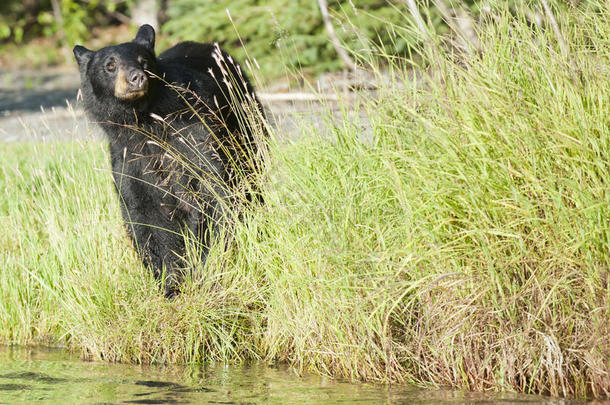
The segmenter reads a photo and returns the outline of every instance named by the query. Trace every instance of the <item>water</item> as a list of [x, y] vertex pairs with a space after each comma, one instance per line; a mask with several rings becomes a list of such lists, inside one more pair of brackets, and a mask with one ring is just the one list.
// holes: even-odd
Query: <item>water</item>
[[234, 366], [215, 365], [179, 366], [142, 366], [82, 361], [77, 357], [62, 350], [37, 347], [0, 347], [0, 404], [38, 403], [51, 404], [284, 404], [415, 404], [472, 404], [477, 405], [499, 403], [506, 405], [513, 404], [578, 404], [572, 401], [554, 400], [533, 396], [509, 394], [481, 394], [436, 390], [427, 390], [405, 386], [388, 388], [367, 384], [354, 384], [316, 376], [297, 376], [286, 367], [268, 367], [260, 365]]

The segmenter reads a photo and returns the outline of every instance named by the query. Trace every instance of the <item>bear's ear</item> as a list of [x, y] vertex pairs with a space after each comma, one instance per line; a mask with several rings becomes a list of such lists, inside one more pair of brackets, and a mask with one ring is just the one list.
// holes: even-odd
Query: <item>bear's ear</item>
[[80, 67], [81, 66], [85, 66], [90, 59], [94, 52], [82, 46], [78, 45], [73, 48], [73, 52], [77, 61]]
[[133, 42], [134, 42], [145, 47], [154, 54], [155, 32], [152, 26], [145, 24], [140, 27]]

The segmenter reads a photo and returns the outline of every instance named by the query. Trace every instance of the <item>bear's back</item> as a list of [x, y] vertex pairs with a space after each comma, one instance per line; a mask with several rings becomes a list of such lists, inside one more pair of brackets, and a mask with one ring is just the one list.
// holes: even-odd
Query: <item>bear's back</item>
[[[227, 52], [223, 51], [217, 44], [203, 43], [188, 41], [177, 44], [160, 54], [157, 60], [163, 70], [163, 66], [181, 66], [194, 72], [205, 82], [211, 81], [214, 85], [214, 89], [210, 88], [209, 91], [213, 92], [217, 97], [221, 97], [223, 100], [222, 104], [229, 105], [230, 95], [237, 87], [237, 93], [234, 93], [238, 100], [242, 100], [246, 93], [253, 95], [253, 89], [248, 78], [238, 65]], [[227, 87], [230, 82], [231, 91]]]
[[212, 55], [215, 48], [213, 44], [187, 41], [185, 42], [181, 42], [158, 55], [157, 60], [162, 63], [179, 64], [202, 73], [207, 73], [210, 68], [216, 67], [216, 63]]

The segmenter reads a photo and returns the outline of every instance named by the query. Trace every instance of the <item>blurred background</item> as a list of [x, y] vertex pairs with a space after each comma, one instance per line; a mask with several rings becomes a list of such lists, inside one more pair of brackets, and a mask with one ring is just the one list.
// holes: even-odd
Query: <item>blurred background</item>
[[84, 124], [72, 129], [73, 122], [85, 122], [76, 97], [80, 81], [72, 52], [73, 45], [80, 44], [92, 49], [131, 40], [140, 24], [152, 24], [157, 30], [156, 48], [159, 52], [182, 40], [218, 43], [243, 63], [247, 59], [255, 72], [257, 87], [263, 93], [284, 94], [280, 99], [262, 96], [263, 102], [274, 103], [273, 110], [280, 113], [289, 107], [293, 110], [294, 98], [285, 94], [312, 85], [323, 92], [338, 84], [346, 88], [354, 79], [347, 74], [354, 71], [358, 59], [387, 61], [387, 55], [412, 56], [413, 45], [420, 41], [422, 31], [412, 19], [414, 7], [427, 26], [441, 33], [455, 32], [446, 21], [461, 21], [462, 26], [472, 25], [480, 15], [481, 2], [458, 0], [436, 0], [428, 2], [405, 0], [111, 0], [3, 0], [0, 4], [0, 139], [4, 140], [58, 136], [70, 138], [82, 133]]
[[[408, 26], [410, 3], [416, 4], [413, 0], [215, 0], [4, 0], [0, 5], [0, 69], [40, 68], [73, 65], [72, 48], [77, 43], [93, 48], [131, 39], [137, 26], [147, 22], [155, 27], [159, 36], [157, 49], [163, 49], [181, 40], [193, 40], [219, 43], [242, 60], [246, 54], [258, 60], [263, 77], [274, 79], [286, 72], [278, 68], [279, 63], [297, 69], [307, 75], [316, 75], [349, 67], [337, 52], [332, 36], [336, 36], [342, 45], [355, 51], [382, 46], [385, 53], [406, 55], [409, 51], [409, 35], [397, 35], [394, 31]], [[426, 23], [441, 31], [451, 31], [443, 18], [443, 11], [462, 25], [467, 24], [467, 18], [477, 18], [484, 2], [453, 0], [436, 0], [432, 2], [417, 2], [418, 8]], [[328, 14], [333, 33], [324, 22], [323, 14]]]
[[[338, 87], [346, 90], [371, 86], [371, 79], [360, 66], [380, 62], [374, 69], [384, 71], [384, 65], [396, 55], [408, 65], [409, 70], [428, 67], [418, 65], [417, 49], [422, 49], [421, 44], [431, 39], [427, 32], [435, 32], [445, 46], [460, 51], [477, 51], [476, 26], [494, 18], [493, 7], [510, 12], [526, 13], [532, 25], [544, 24], [544, 12], [539, 2], [474, 0], [132, 0], [3, 0], [0, 4], [0, 139], [23, 138], [23, 121], [28, 123], [34, 138], [38, 132], [72, 134], [62, 123], [55, 131], [52, 125], [23, 115], [28, 112], [40, 114], [41, 109], [62, 109], [59, 114], [54, 111], [52, 122], [68, 123], [64, 116], [75, 117], [70, 105], [78, 107], [76, 96], [80, 81], [72, 52], [73, 45], [80, 44], [92, 49], [131, 40], [140, 24], [152, 24], [157, 30], [156, 48], [159, 52], [182, 40], [218, 43], [241, 62], [249, 61], [248, 68], [252, 67], [260, 93], [274, 94], [283, 93], [280, 97], [262, 95], [263, 102], [281, 103], [273, 108], [278, 110], [303, 98], [302, 94], [285, 96], [309, 87], [330, 95]], [[554, 5], [560, 10], [571, 4], [560, 2]], [[311, 101], [312, 95], [308, 94], [304, 98]]]

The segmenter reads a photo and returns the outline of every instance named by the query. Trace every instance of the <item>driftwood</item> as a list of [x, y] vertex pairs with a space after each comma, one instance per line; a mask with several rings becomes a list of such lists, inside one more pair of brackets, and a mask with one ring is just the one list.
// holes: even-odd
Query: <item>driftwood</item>
[[312, 101], [333, 100], [338, 100], [338, 96], [335, 94], [318, 94], [310, 93], [298, 92], [296, 93], [257, 93], [258, 98], [263, 101], [271, 102], [278, 101]]
[[328, 4], [327, 0], [318, 0], [319, 7], [322, 15], [326, 30], [337, 53], [339, 55], [347, 69], [354, 71], [358, 68], [356, 65], [342, 46], [340, 41], [336, 34], [329, 15], [328, 8]]
[[[465, 44], [464, 48], [469, 54], [474, 50], [479, 50], [480, 46], [472, 18], [464, 8], [463, 2], [459, 2], [463, 6], [451, 9], [444, 0], [431, 0], [441, 13], [442, 17], [449, 27]], [[418, 29], [421, 33], [426, 44], [434, 51], [434, 47], [430, 33], [422, 17], [415, 0], [404, 0], [408, 7], [410, 13]]]
[[428, 30], [424, 21], [420, 13], [417, 5], [414, 0], [404, 0], [408, 7], [409, 11], [415, 22], [419, 30], [423, 36], [426, 42], [430, 42], [430, 36]]
[[474, 22], [472, 18], [466, 10], [463, 4], [459, 7], [450, 9], [447, 5], [444, 0], [433, 0], [433, 2], [441, 14], [443, 18], [449, 27], [464, 44], [464, 48], [469, 55], [474, 50], [480, 50], [480, 44], [474, 26]]
[[546, 14], [552, 29], [557, 38], [563, 57], [569, 57], [570, 53], [569, 48], [562, 34], [558, 24], [551, 9], [546, 0], [540, 0]]
[[581, 73], [571, 53], [569, 46], [562, 33], [555, 17], [550, 6], [549, 5], [546, 0], [541, 0], [541, 2], [552, 29], [557, 39], [563, 57], [568, 61], [569, 69], [574, 85], [578, 86], [578, 85], [582, 84], [582, 80]]

